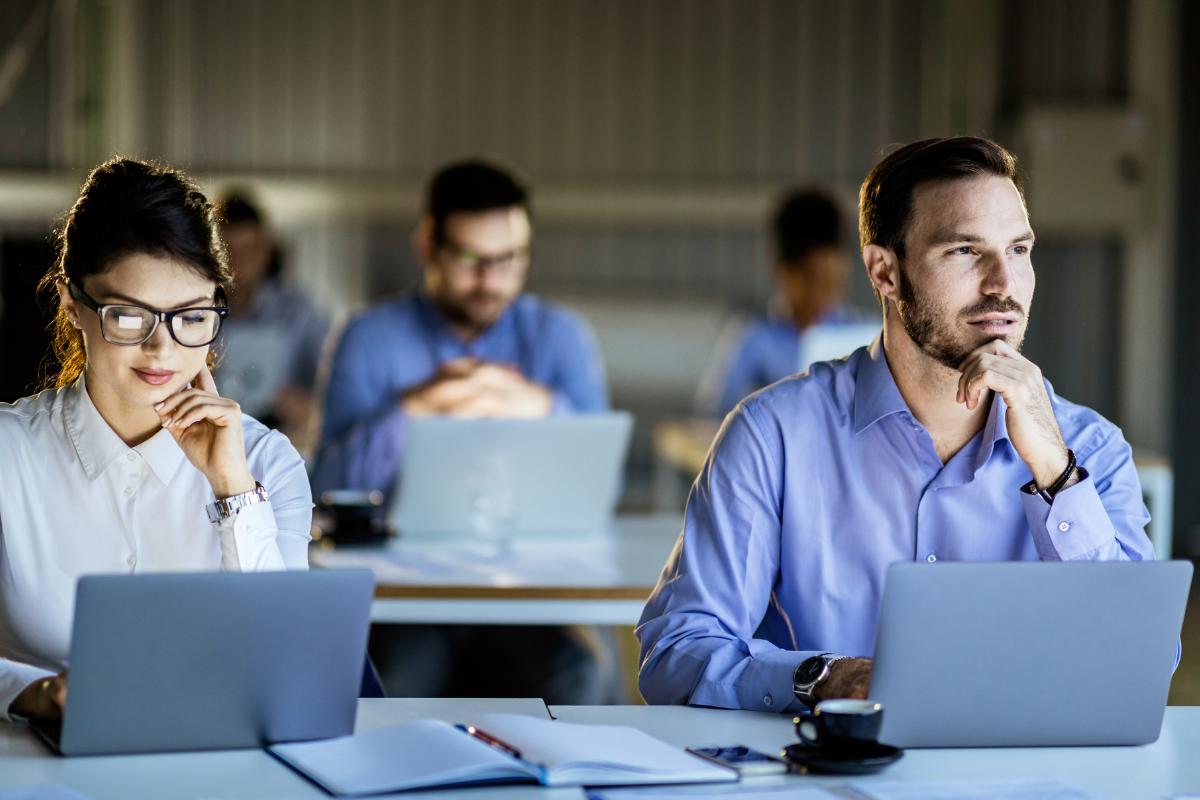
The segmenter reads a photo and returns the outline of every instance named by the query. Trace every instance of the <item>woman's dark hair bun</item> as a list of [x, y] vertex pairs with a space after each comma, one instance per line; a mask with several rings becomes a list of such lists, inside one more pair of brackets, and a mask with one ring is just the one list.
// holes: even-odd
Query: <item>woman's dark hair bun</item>
[[169, 258], [188, 266], [219, 285], [227, 284], [230, 278], [223, 249], [218, 236], [213, 206], [196, 185], [181, 172], [156, 164], [118, 156], [94, 169], [83, 185], [80, 196], [68, 214], [58, 236], [58, 271], [60, 276], [77, 279], [105, 271], [116, 260], [127, 255], [140, 254]]
[[[186, 266], [226, 291], [232, 280], [219, 236], [213, 205], [189, 177], [164, 165], [117, 156], [94, 169], [88, 176], [77, 199], [56, 234], [57, 253], [56, 264], [42, 280], [39, 290], [51, 293], [60, 279], [80, 282], [88, 276], [103, 273], [124, 256], [140, 254], [169, 259]], [[45, 382], [49, 386], [67, 386], [76, 380], [87, 362], [81, 333], [71, 325], [61, 306], [52, 324], [55, 364]]]

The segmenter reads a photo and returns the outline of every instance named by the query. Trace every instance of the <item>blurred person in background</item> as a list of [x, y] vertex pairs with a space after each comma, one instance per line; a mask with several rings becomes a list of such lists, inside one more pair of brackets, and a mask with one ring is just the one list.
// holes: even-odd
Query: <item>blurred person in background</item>
[[[697, 394], [697, 411], [704, 416], [724, 416], [749, 394], [789, 376], [806, 371], [812, 362], [845, 354], [871, 341], [879, 326], [870, 322], [859, 310], [845, 302], [849, 287], [851, 255], [846, 243], [843, 219], [835, 201], [822, 191], [802, 190], [785, 195], [771, 224], [774, 260], [771, 273], [777, 291], [765, 316], [755, 320], [733, 319], [723, 332]], [[842, 344], [848, 333], [850, 340]]]
[[329, 319], [304, 292], [283, 283], [279, 247], [257, 208], [244, 195], [232, 194], [218, 203], [221, 235], [235, 281], [229, 297], [229, 313], [222, 336], [222, 355], [217, 366], [216, 381], [223, 394], [239, 401], [245, 412], [287, 435], [302, 453], [311, 451], [316, 439], [318, 411], [314, 389], [322, 348], [330, 327]]
[[[315, 492], [343, 489], [391, 493], [400, 469], [409, 418], [438, 415], [462, 418], [539, 418], [556, 414], [605, 411], [609, 406], [605, 372], [594, 334], [579, 315], [523, 291], [530, 261], [531, 225], [527, 188], [508, 171], [481, 160], [454, 163], [437, 172], [428, 186], [425, 211], [414, 236], [414, 246], [424, 271], [424, 287], [412, 295], [380, 304], [350, 321], [337, 345], [329, 373], [321, 440], [313, 477]], [[598, 703], [603, 684], [594, 652], [578, 630], [541, 626], [380, 626], [372, 631], [371, 653], [391, 696], [498, 696], [541, 697], [552, 703]]]

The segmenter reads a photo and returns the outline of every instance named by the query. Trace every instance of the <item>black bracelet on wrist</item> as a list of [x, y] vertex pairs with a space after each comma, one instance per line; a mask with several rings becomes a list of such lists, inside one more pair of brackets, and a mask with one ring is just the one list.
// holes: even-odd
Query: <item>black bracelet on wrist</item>
[[1052, 504], [1054, 498], [1066, 485], [1075, 472], [1077, 467], [1076, 456], [1072, 450], [1068, 448], [1068, 466], [1055, 482], [1045, 490], [1038, 490], [1035, 479], [1031, 481], [1022, 488], [1026, 493], [1040, 495], [1048, 504]]

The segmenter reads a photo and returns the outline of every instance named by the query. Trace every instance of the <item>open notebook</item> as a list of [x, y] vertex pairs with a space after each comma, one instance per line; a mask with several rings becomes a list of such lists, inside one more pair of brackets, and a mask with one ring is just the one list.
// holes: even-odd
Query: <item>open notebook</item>
[[[548, 786], [587, 785], [597, 786], [734, 781], [738, 777], [733, 771], [711, 764], [630, 727], [569, 724], [510, 714], [491, 714], [479, 716], [467, 730], [438, 720], [415, 720], [365, 734], [322, 741], [271, 745], [270, 752], [336, 795], [367, 795], [413, 789], [478, 783], [536, 781]], [[467, 731], [472, 729], [495, 743], [490, 744]]]

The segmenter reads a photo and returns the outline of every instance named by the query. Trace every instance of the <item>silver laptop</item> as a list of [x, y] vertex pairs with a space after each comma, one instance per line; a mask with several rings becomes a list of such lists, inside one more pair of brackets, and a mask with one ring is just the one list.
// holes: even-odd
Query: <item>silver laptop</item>
[[462, 533], [500, 539], [510, 534], [521, 534], [601, 530], [611, 522], [622, 484], [623, 469], [634, 419], [628, 411], [560, 416], [535, 420], [462, 420], [446, 418], [419, 418], [410, 420], [402, 465], [388, 521], [403, 535]]
[[1177, 653], [1193, 568], [1189, 561], [1164, 562], [980, 563], [898, 564], [889, 567], [879, 623], [869, 698], [884, 704], [884, 719], [879, 741], [899, 747], [952, 747], [1137, 745], [1158, 740]]
[[291, 331], [285, 326], [278, 324], [229, 320], [222, 325], [219, 357], [214, 375], [219, 394], [239, 402], [243, 412], [257, 419], [273, 415], [276, 396], [287, 380], [292, 350]]
[[34, 729], [63, 756], [262, 747], [263, 743], [330, 738], [352, 733], [363, 672], [374, 578], [369, 570], [321, 570], [312, 572], [168, 574], [82, 577], [78, 583], [71, 650], [68, 700], [61, 726], [38, 721]]

